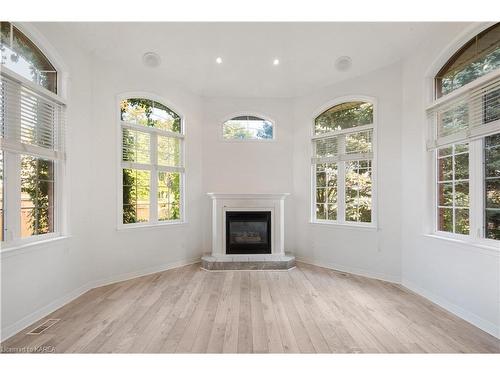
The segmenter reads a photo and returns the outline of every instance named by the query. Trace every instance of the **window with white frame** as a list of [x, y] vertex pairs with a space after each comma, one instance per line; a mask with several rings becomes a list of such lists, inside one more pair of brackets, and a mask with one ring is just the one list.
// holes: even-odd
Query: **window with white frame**
[[228, 140], [270, 140], [274, 139], [274, 127], [272, 122], [263, 118], [249, 115], [245, 115], [243, 116], [238, 116], [224, 122], [222, 127], [223, 129], [223, 139]]
[[314, 121], [313, 136], [313, 154], [312, 161], [313, 183], [312, 221], [339, 223], [369, 224], [374, 222], [373, 207], [373, 151], [374, 126], [373, 103], [355, 100], [338, 104], [321, 113]]
[[65, 105], [61, 97], [57, 95], [57, 71], [37, 46], [12, 23], [0, 22], [1, 35], [0, 112], [0, 222], [1, 228], [0, 239], [7, 244], [12, 244], [42, 239], [62, 233], [62, 173], [65, 159], [64, 136], [64, 119]]
[[435, 100], [427, 109], [430, 127], [428, 145], [428, 151], [435, 153], [435, 230], [438, 234], [449, 235], [480, 241], [500, 240], [500, 24], [496, 24], [477, 35], [462, 47], [443, 67], [435, 78]]
[[179, 222], [183, 220], [183, 193], [184, 171], [183, 160], [184, 138], [181, 117], [163, 104], [147, 98], [129, 98], [120, 101], [120, 125], [122, 138], [121, 147], [121, 162], [122, 198], [120, 207], [121, 213], [121, 223], [128, 226]]

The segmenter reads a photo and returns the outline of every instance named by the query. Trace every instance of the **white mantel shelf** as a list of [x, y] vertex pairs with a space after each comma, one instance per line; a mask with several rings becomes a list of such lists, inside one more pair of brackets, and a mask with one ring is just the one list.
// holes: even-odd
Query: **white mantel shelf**
[[[212, 245], [211, 254], [204, 256], [206, 261], [229, 262], [252, 262], [259, 261], [263, 262], [270, 261], [290, 261], [290, 255], [285, 255], [284, 244], [284, 225], [285, 221], [284, 214], [284, 210], [285, 198], [291, 194], [287, 193], [226, 193], [210, 192], [206, 194], [212, 199]], [[226, 213], [232, 211], [269, 211], [271, 214], [271, 254], [252, 254], [244, 256], [242, 255], [226, 254]], [[293, 260], [290, 264], [294, 263], [294, 258], [292, 255]]]
[[213, 199], [268, 199], [274, 200], [278, 199], [283, 200], [291, 194], [289, 193], [232, 193], [226, 193], [208, 192], [207, 195]]

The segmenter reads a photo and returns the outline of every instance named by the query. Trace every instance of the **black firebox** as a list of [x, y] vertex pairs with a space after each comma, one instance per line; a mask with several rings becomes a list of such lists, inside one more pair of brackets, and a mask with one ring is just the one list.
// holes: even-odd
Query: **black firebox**
[[226, 211], [226, 254], [271, 254], [271, 211]]

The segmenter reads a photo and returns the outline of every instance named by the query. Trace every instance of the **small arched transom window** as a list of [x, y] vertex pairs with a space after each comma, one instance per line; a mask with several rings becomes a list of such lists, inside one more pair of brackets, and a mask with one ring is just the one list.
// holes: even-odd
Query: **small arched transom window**
[[223, 123], [223, 139], [228, 140], [270, 140], [274, 139], [274, 126], [271, 121], [255, 116], [246, 115], [244, 116], [237, 116]]
[[328, 109], [315, 118], [314, 126], [312, 168], [313, 172], [313, 187], [312, 220], [319, 222], [369, 224], [374, 222], [372, 199], [373, 191], [373, 141], [374, 127], [373, 104], [365, 101], [350, 101], [338, 104]]
[[57, 71], [46, 56], [42, 52], [30, 39], [15, 27], [12, 23], [6, 22], [1, 22], [0, 31], [0, 35], [1, 41], [0, 46], [2, 59], [1, 64], [18, 74], [31, 81], [45, 88], [54, 93], [57, 93]]
[[181, 117], [176, 113], [161, 103], [147, 98], [130, 98], [120, 101], [120, 120], [122, 136], [121, 155], [122, 188], [121, 223], [131, 225], [155, 224], [181, 221], [183, 217], [183, 185], [184, 177], [183, 154], [183, 146], [184, 138]]

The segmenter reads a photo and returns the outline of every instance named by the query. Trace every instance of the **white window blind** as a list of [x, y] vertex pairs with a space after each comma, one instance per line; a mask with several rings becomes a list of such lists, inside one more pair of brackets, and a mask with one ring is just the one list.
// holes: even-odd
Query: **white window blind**
[[314, 151], [314, 155], [311, 160], [312, 164], [327, 163], [334, 163], [340, 161], [345, 161], [364, 160], [373, 158], [372, 143], [373, 133], [372, 124], [345, 130], [336, 135], [324, 135], [313, 137]]
[[500, 131], [500, 71], [497, 70], [476, 80], [437, 100], [427, 109], [427, 113], [431, 127], [427, 144], [428, 150], [433, 150], [440, 147], [463, 142], [468, 142]]
[[57, 100], [55, 95], [49, 92], [45, 93], [43, 88], [37, 89], [20, 79], [16, 79], [2, 72], [0, 83], [0, 110], [1, 150], [48, 158], [53, 160], [64, 159], [64, 112], [65, 108], [64, 104]]

